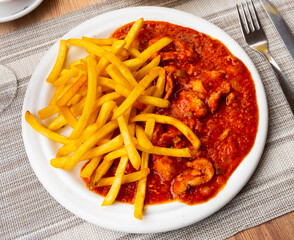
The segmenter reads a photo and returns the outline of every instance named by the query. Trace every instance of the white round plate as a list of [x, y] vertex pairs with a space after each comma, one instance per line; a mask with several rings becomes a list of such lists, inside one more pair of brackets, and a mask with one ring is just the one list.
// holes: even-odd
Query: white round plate
[[[138, 220], [133, 217], [134, 206], [129, 204], [118, 203], [102, 208], [102, 197], [88, 190], [79, 175], [81, 165], [77, 166], [71, 171], [64, 171], [50, 166], [50, 159], [54, 157], [58, 146], [33, 130], [24, 120], [24, 115], [27, 110], [36, 115], [38, 110], [46, 106], [53, 92], [45, 80], [53, 66], [57, 55], [59, 42], [52, 46], [39, 63], [29, 83], [24, 101], [22, 118], [23, 138], [25, 146], [31, 165], [40, 181], [52, 196], [67, 209], [78, 216], [90, 222], [109, 229], [134, 233], [149, 233], [162, 232], [181, 228], [199, 221], [213, 214], [229, 202], [243, 187], [249, 179], [254, 171], [262, 154], [267, 134], [268, 118], [267, 102], [263, 86], [258, 73], [252, 62], [243, 49], [229, 36], [219, 28], [203, 19], [187, 13], [167, 8], [153, 7], [136, 7], [117, 10], [100, 15], [81, 24], [62, 37], [62, 39], [77, 38], [84, 36], [108, 37], [116, 29], [125, 24], [136, 20], [142, 17], [146, 20], [166, 21], [183, 26], [188, 27], [207, 34], [223, 42], [233, 54], [243, 61], [250, 71], [255, 82], [259, 112], [259, 126], [254, 146], [251, 151], [232, 175], [224, 189], [214, 198], [203, 204], [189, 206], [178, 202], [149, 206], [144, 214], [143, 220]], [[69, 62], [86, 54], [71, 46], [69, 53]]]
[[29, 13], [39, 6], [43, 0], [0, 0], [0, 22], [6, 22], [14, 20], [19, 18]]

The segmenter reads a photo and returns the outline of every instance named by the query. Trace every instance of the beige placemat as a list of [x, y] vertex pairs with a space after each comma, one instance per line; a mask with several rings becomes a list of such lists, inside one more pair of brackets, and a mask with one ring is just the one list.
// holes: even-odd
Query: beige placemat
[[[266, 62], [262, 58], [247, 47], [243, 40], [240, 30], [235, 7], [236, 1], [232, 0], [206, 0], [184, 1], [171, 0], [155, 1], [142, 0], [138, 1], [106, 1], [65, 15], [46, 22], [35, 24], [0, 37], [0, 64], [6, 65], [15, 72], [18, 80], [18, 91], [15, 100], [0, 116], [0, 239], [138, 239], [224, 239], [240, 231], [257, 225], [294, 210], [294, 119], [280, 89], [275, 78]], [[223, 29], [235, 39], [247, 52], [254, 62], [264, 83], [269, 103], [270, 120], [268, 137], [264, 153], [258, 167], [253, 176], [244, 188], [228, 205], [212, 216], [200, 222], [179, 230], [166, 233], [138, 235], [112, 231], [88, 223], [75, 216], [62, 207], [56, 200], [52, 198], [39, 182], [31, 168], [24, 149], [21, 132], [21, 112], [24, 95], [31, 75], [45, 52], [56, 40], [72, 28], [86, 20], [104, 12], [134, 5], [153, 5], [170, 7], [182, 10], [203, 17]], [[272, 52], [290, 81], [294, 86], [294, 64], [284, 45], [260, 6], [258, 1], [256, 5], [267, 34]], [[272, 0], [294, 31], [294, 2], [290, 0]]]

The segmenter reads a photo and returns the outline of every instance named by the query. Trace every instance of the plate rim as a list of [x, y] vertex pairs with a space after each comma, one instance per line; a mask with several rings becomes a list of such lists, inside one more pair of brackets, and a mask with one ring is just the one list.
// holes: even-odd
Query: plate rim
[[[262, 154], [266, 140], [268, 127], [268, 112], [267, 101], [263, 85], [257, 70], [252, 61], [242, 47], [230, 36], [217, 26], [200, 17], [178, 10], [161, 7], [131, 7], [112, 11], [101, 14], [82, 23], [74, 28], [63, 36], [62, 38], [66, 38], [82, 27], [109, 15], [116, 16], [132, 12], [134, 13], [142, 11], [146, 12], [163, 11], [182, 16], [203, 22], [214, 29], [223, 36], [231, 41], [241, 52], [247, 60], [247, 64], [244, 63], [251, 73], [255, 84], [256, 93], [259, 111], [259, 119], [258, 130], [254, 145], [250, 152], [234, 172], [225, 186], [223, 190], [218, 193], [216, 197], [203, 204], [210, 205], [225, 190], [233, 176], [244, 163], [248, 156], [256, 145], [258, 139], [259, 141], [259, 148], [255, 162], [249, 166], [244, 167], [250, 173], [243, 176], [242, 183], [233, 192], [226, 196], [224, 202], [214, 203], [214, 207], [203, 216], [195, 221], [195, 219], [186, 219], [177, 223], [158, 225], [153, 224], [153, 228], [150, 224], [146, 227], [142, 226], [144, 219], [140, 223], [138, 219], [129, 223], [114, 224], [108, 219], [105, 221], [99, 221], [96, 219], [89, 218], [89, 216], [82, 211], [75, 209], [75, 202], [69, 202], [65, 199], [61, 191], [54, 192], [51, 187], [45, 180], [37, 168], [41, 167], [34, 162], [31, 150], [32, 146], [29, 145], [27, 136], [29, 129], [24, 119], [25, 112], [30, 108], [27, 108], [30, 95], [28, 90], [33, 87], [33, 83], [38, 76], [37, 70], [40, 69], [43, 62], [50, 55], [54, 55], [52, 52], [58, 48], [58, 41], [47, 51], [36, 68], [32, 76], [27, 88], [22, 111], [22, 134], [27, 155], [30, 161], [32, 167], [39, 180], [48, 192], [63, 206], [71, 212], [85, 220], [100, 226], [113, 230], [132, 233], [151, 233], [164, 232], [181, 228], [192, 224], [202, 220], [207, 217], [216, 212], [231, 201], [240, 191], [248, 181], [252, 175], [258, 164]], [[184, 205], [192, 210], [197, 206], [202, 206], [202, 204], [190, 206], [177, 202], [173, 202], [162, 205], [158, 205], [148, 206], [148, 210], [152, 208], [158, 209], [158, 206], [170, 205], [175, 207], [175, 211], [180, 212], [176, 205]], [[102, 209], [102, 212], [108, 214], [112, 211]], [[232, 47], [224, 43], [231, 52]], [[261, 126], [261, 119], [265, 122]], [[63, 188], [61, 190], [67, 192], [67, 189]], [[58, 172], [59, 169], [50, 170]], [[153, 19], [156, 21], [162, 21], [164, 20]], [[261, 106], [263, 114], [261, 115]], [[173, 23], [173, 21], [168, 21]], [[111, 208], [112, 206], [107, 207]]]

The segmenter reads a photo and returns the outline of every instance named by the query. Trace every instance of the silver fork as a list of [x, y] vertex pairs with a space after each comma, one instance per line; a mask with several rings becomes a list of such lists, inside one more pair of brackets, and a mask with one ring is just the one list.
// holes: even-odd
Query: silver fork
[[[240, 23], [243, 33], [245, 39], [248, 45], [254, 50], [258, 52], [265, 57], [268, 61], [275, 75], [278, 80], [281, 87], [288, 102], [292, 111], [293, 116], [294, 114], [294, 91], [291, 85], [287, 79], [282, 72], [280, 68], [276, 62], [270, 54], [268, 47], [268, 43], [266, 35], [263, 29], [256, 11], [254, 4], [251, 0], [252, 10], [253, 8], [254, 17], [247, 1], [246, 0], [247, 10], [247, 15], [243, 5], [245, 4], [241, 3], [241, 7], [237, 6], [238, 14]], [[243, 22], [241, 15], [241, 11], [244, 17], [244, 21]]]

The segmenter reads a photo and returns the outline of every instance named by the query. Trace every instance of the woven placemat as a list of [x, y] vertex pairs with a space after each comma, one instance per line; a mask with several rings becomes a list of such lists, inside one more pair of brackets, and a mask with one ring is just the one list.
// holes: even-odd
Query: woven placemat
[[[104, 1], [45, 22], [34, 24], [14, 32], [0, 36], [0, 63], [7, 66], [14, 71], [18, 80], [17, 94], [10, 107], [0, 114], [0, 239], [132, 239], [223, 239], [229, 237], [242, 230], [252, 227], [294, 210], [294, 156], [294, 118], [278, 84], [268, 65], [262, 57], [248, 48], [242, 37], [235, 8], [236, 1], [222, 0], [200, 0], [188, 1], [166, 0], [158, 1], [138, 0], [126, 1]], [[57, 202], [42, 186], [32, 170], [26, 155], [21, 134], [21, 113], [23, 100], [28, 83], [35, 68], [44, 54], [55, 41], [71, 29], [86, 20], [105, 12], [120, 8], [141, 5], [152, 5], [170, 7], [185, 11], [202, 17], [215, 24], [227, 32], [243, 47], [254, 62], [260, 74], [265, 87], [268, 99], [270, 116], [268, 137], [265, 149], [259, 165], [253, 176], [245, 187], [231, 202], [218, 212], [204, 220], [182, 229], [166, 233], [154, 234], [128, 234], [105, 229], [86, 222], [70, 213]], [[263, 10], [260, 3], [256, 1], [256, 6], [270, 43], [270, 48], [288, 79], [294, 86], [294, 65], [292, 60], [276, 31]], [[290, 0], [272, 0], [294, 31], [294, 2]]]

